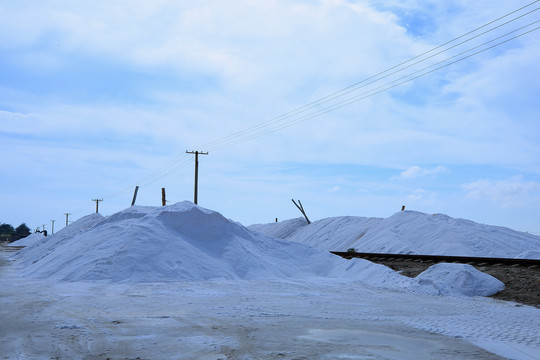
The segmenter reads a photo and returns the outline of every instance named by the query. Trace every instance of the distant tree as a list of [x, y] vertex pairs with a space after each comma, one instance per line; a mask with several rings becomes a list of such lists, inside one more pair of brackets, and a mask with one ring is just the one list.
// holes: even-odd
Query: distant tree
[[14, 230], [13, 226], [9, 224], [4, 223], [0, 225], [0, 241], [11, 241], [12, 235], [13, 235], [15, 230]]
[[14, 237], [18, 239], [24, 238], [25, 237], [31, 234], [31, 231], [29, 227], [24, 223], [21, 223], [14, 231]]
[[15, 231], [15, 230], [12, 225], [4, 223], [0, 225], [0, 234], [10, 235], [14, 233]]

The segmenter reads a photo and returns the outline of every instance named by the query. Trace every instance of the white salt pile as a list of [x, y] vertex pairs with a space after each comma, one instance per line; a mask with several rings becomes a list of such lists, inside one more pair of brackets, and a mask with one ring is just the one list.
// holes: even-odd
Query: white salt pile
[[213, 211], [205, 209], [188, 202], [182, 202], [177, 204], [163, 207], [148, 207], [134, 206], [104, 218], [97, 214], [90, 215], [81, 219], [54, 235], [37, 241], [18, 252], [15, 256], [22, 266], [22, 275], [64, 281], [152, 282], [249, 279], [253, 280], [295, 278], [311, 279], [334, 278], [356, 281], [380, 287], [431, 294], [458, 295], [483, 295], [500, 291], [500, 284], [488, 275], [468, 270], [467, 275], [475, 281], [461, 281], [459, 288], [446, 283], [463, 275], [449, 276], [439, 274], [453, 271], [448, 267], [434, 270], [416, 279], [407, 278], [384, 266], [360, 259], [346, 260], [321, 250], [298, 243], [274, 238], [251, 231]]
[[76, 281], [85, 280], [107, 280], [117, 282], [145, 282], [187, 280], [279, 278], [297, 276], [325, 276], [335, 270], [335, 265], [344, 261], [328, 253], [301, 244], [272, 238], [251, 232], [239, 224], [226, 219], [221, 214], [196, 206], [189, 202], [184, 202], [164, 207], [148, 207], [134, 206], [105, 218], [99, 218], [93, 215], [80, 220], [51, 237], [22, 250], [18, 255], [23, 265], [25, 275], [58, 280]]
[[540, 236], [517, 231], [507, 228], [480, 224], [467, 220], [454, 218], [441, 214], [429, 214], [413, 211], [401, 211], [387, 218], [344, 217], [328, 218], [316, 221], [309, 225], [300, 218], [277, 223], [253, 225], [248, 227], [252, 230], [289, 240], [307, 244], [317, 248], [332, 251], [346, 251], [350, 248], [355, 248], [359, 252], [392, 253], [408, 253], [432, 255], [472, 256], [487, 257], [515, 257], [540, 259]]
[[348, 216], [326, 218], [316, 221], [308, 225], [304, 218], [297, 218], [275, 223], [249, 225], [249, 229], [275, 237], [306, 244], [313, 247], [329, 251], [345, 251], [354, 246], [361, 237], [383, 220], [382, 218], [372, 218]]
[[422, 283], [428, 282], [432, 283], [434, 287], [438, 289], [440, 295], [453, 295], [457, 293], [468, 296], [490, 296], [504, 289], [504, 285], [501, 281], [485, 273], [479, 271], [470, 265], [464, 264], [458, 264], [440, 263], [432, 266], [416, 277]]
[[29, 235], [23, 238], [8, 244], [8, 246], [27, 246], [37, 242], [44, 239], [45, 237], [43, 233], [37, 232]]
[[21, 239], [10, 244], [10, 246], [28, 246], [41, 243], [44, 243], [52, 239], [52, 243], [57, 243], [63, 240], [69, 239], [79, 232], [85, 231], [90, 228], [103, 219], [102, 214], [94, 214], [88, 215], [80, 219], [68, 226], [62, 229], [54, 234], [49, 234], [48, 236], [44, 236], [43, 233], [35, 233]]

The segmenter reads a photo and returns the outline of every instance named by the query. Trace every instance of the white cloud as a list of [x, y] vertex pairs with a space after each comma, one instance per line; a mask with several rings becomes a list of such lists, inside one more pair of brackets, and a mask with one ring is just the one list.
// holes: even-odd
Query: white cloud
[[466, 196], [471, 199], [477, 201], [486, 201], [493, 202], [505, 207], [519, 207], [538, 200], [540, 196], [540, 182], [528, 181], [524, 180], [522, 176], [518, 175], [504, 180], [499, 180], [495, 181], [486, 179], [476, 181], [462, 186], [462, 190], [466, 191]]
[[417, 188], [406, 196], [405, 199], [407, 206], [407, 208], [411, 209], [415, 209], [419, 210], [426, 211], [426, 207], [435, 206], [438, 204], [440, 205], [440, 200], [437, 195], [437, 193], [432, 191], [420, 188]]
[[417, 189], [412, 193], [411, 193], [406, 197], [408, 201], [418, 202], [419, 201], [423, 200], [427, 193], [426, 190], [422, 189]]
[[[434, 40], [426, 34], [420, 38], [407, 33], [399, 17], [388, 10], [399, 5], [388, 3], [385, 11], [378, 10], [368, 2], [325, 1], [313, 2], [287, 2], [273, 0], [262, 2], [239, 1], [231, 3], [216, 1], [185, 3], [175, 1], [135, 2], [112, 1], [91, 5], [44, 1], [35, 3], [30, 9], [4, 5], [5, 17], [11, 20], [0, 27], [0, 33], [18, 34], [1, 46], [27, 48], [53, 38], [61, 46], [46, 53], [51, 56], [79, 56], [114, 62], [123, 67], [169, 73], [174, 82], [179, 73], [192, 73], [215, 80], [207, 91], [193, 95], [183, 91], [183, 78], [177, 78], [178, 87], [150, 87], [144, 91], [162, 106], [141, 109], [139, 104], [105, 113], [89, 122], [92, 128], [102, 126], [132, 133], [169, 129], [169, 133], [186, 133], [179, 119], [190, 121], [198, 135], [189, 137], [195, 143], [210, 141], [286, 112], [382, 70], [428, 48]], [[402, 99], [381, 95], [283, 131], [283, 136], [266, 136], [260, 146], [282, 148], [284, 154], [294, 152], [294, 138], [303, 152], [296, 152], [297, 161], [346, 162], [401, 167], [407, 164], [443, 162], [471, 163], [500, 162], [515, 164], [516, 158], [527, 167], [540, 147], [532, 141], [522, 141], [522, 135], [538, 133], [536, 125], [521, 126], [506, 114], [494, 114], [480, 101], [473, 111], [463, 102], [483, 95], [485, 84], [491, 89], [504, 89], [506, 84], [486, 62], [477, 70], [480, 79], [493, 79], [471, 86], [470, 82], [478, 77], [454, 73], [444, 77], [460, 85], [442, 88], [436, 79], [421, 107], [413, 103], [416, 95], [407, 93], [414, 85], [407, 85]], [[82, 126], [91, 110], [67, 106], [54, 108], [41, 107], [35, 110], [49, 114], [34, 131], [62, 131], [68, 118]], [[432, 10], [440, 19], [436, 29], [446, 32], [447, 38], [463, 32], [463, 16], [456, 16], [440, 26], [449, 6], [435, 2], [411, 1], [401, 5], [408, 12]], [[493, 16], [473, 10], [482, 8], [482, 4], [463, 3], [456, 4], [454, 11], [477, 18]], [[443, 97], [442, 93], [458, 94], [459, 102], [432, 103]], [[534, 69], [535, 49], [529, 51], [527, 69]], [[411, 170], [402, 177], [437, 175]], [[503, 126], [493, 126], [495, 119], [503, 118]], [[511, 57], [504, 68], [513, 70]], [[197, 76], [189, 81], [204, 83]], [[501, 3], [501, 12], [507, 5]]]
[[401, 179], [406, 180], [418, 178], [427, 176], [434, 177], [438, 174], [448, 172], [447, 168], [443, 166], [438, 166], [432, 169], [422, 168], [416, 165], [414, 165], [401, 172], [399, 176], [392, 178], [395, 179]]

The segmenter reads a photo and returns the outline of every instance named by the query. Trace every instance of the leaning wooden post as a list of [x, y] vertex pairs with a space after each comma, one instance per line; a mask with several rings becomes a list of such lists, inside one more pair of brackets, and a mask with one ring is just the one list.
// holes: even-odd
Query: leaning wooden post
[[139, 187], [140, 186], [136, 186], [135, 188], [133, 197], [132, 201], [131, 206], [135, 205], [136, 200]]
[[311, 224], [310, 220], [308, 218], [300, 201], [299, 199], [298, 201], [298, 205], [292, 198], [292, 201], [295, 205], [301, 212], [305, 218], [308, 224]]

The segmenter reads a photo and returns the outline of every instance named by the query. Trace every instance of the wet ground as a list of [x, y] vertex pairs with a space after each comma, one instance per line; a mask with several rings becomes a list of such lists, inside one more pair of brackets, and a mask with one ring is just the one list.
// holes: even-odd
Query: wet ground
[[369, 287], [359, 283], [329, 279], [262, 281], [219, 281], [130, 284], [111, 284], [92, 282], [57, 282], [19, 277], [15, 262], [6, 261], [5, 257], [0, 262], [0, 359], [304, 359], [501, 359], [505, 358], [532, 359], [540, 352], [538, 313], [536, 309], [486, 298], [452, 298], [437, 296], [424, 296]]

